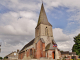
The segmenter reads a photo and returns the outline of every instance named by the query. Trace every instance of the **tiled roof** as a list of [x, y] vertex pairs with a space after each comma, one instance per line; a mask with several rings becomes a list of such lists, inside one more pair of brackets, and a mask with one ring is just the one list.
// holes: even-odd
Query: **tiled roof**
[[32, 40], [27, 44], [23, 47], [19, 53], [26, 48], [33, 44], [35, 39]]
[[43, 4], [42, 2], [42, 4], [39, 17], [37, 26], [39, 26], [41, 24], [49, 25], [52, 26], [48, 21], [45, 11]]
[[13, 52], [12, 52], [9, 54], [4, 57], [7, 57], [9, 56], [13, 53], [18, 53], [15, 51]]
[[46, 46], [45, 50], [55, 50], [56, 47], [55, 46], [54, 48], [52, 43], [50, 43]]
[[61, 55], [65, 54], [69, 54], [69, 51], [63, 51], [62, 50]]

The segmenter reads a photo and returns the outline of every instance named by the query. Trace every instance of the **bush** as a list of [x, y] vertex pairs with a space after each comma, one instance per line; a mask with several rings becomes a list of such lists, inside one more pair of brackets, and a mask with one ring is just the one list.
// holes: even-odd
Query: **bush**
[[1, 56], [0, 59], [3, 59]]
[[75, 60], [77, 59], [72, 59]]

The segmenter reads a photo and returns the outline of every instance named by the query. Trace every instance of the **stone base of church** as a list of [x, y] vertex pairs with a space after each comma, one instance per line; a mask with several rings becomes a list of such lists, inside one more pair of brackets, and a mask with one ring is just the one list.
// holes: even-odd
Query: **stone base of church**
[[60, 57], [58, 50], [54, 49], [56, 50], [50, 50], [46, 51], [46, 58], [51, 59], [59, 59]]
[[[42, 58], [40, 59], [25, 59], [28, 60], [55, 60], [57, 59], [52, 59], [46, 58]], [[19, 60], [20, 60], [20, 59], [19, 58]], [[23, 60], [24, 60], [24, 59], [23, 58]]]

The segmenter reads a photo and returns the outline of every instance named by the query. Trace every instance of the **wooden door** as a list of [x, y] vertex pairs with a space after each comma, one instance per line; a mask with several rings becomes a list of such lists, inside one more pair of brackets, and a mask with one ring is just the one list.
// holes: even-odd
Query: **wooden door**
[[54, 59], [54, 55], [55, 55], [53, 51], [52, 54], [53, 59]]

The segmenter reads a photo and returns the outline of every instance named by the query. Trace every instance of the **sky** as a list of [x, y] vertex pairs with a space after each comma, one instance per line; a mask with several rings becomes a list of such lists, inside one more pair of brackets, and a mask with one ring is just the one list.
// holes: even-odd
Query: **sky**
[[[17, 51], [17, 49], [21, 50], [23, 46], [33, 39], [35, 38], [35, 27], [36, 27], [39, 16], [40, 11], [42, 2], [41, 0], [0, 0], [0, 37], [1, 51], [0, 56], [4, 57], [5, 56], [13, 51]], [[45, 10], [48, 20], [51, 24], [53, 29], [53, 35], [54, 39], [57, 44], [59, 49], [65, 51], [71, 51], [69, 52], [73, 51], [71, 50], [74, 43], [73, 38], [73, 37], [77, 36], [80, 32], [80, 0], [43, 0], [43, 2]]]

